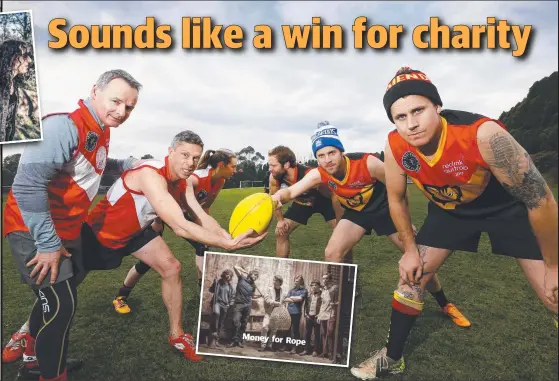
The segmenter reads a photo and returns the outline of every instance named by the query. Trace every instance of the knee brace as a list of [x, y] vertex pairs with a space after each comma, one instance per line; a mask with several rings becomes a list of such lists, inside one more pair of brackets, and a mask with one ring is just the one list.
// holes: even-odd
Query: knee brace
[[148, 271], [152, 268], [151, 267], [141, 261], [138, 261], [135, 266], [135, 270], [140, 274], [143, 275]]

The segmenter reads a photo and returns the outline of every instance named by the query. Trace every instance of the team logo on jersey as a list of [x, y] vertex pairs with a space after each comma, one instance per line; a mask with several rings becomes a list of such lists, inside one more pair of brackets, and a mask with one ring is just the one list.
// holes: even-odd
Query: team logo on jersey
[[416, 155], [412, 152], [410, 151], [406, 151], [408, 152], [405, 152], [402, 158], [402, 164], [404, 168], [410, 171], [417, 172], [420, 170], [420, 164], [419, 160]]
[[97, 150], [96, 157], [96, 168], [101, 171], [103, 171], [106, 165], [107, 159], [107, 152], [106, 147], [102, 146]]
[[92, 152], [96, 147], [99, 139], [99, 135], [93, 131], [89, 131], [86, 137], [85, 148], [87, 151]]
[[337, 189], [337, 184], [331, 180], [328, 180], [328, 186], [333, 189]]
[[350, 198], [346, 198], [348, 206], [352, 207], [353, 208], [357, 207], [363, 204], [364, 198], [363, 200], [363, 195], [360, 193]]
[[440, 187], [431, 185], [423, 185], [426, 192], [430, 194], [433, 201], [438, 202], [444, 204], [451, 202], [458, 203], [462, 202], [463, 196], [461, 188], [457, 186], [450, 186], [448, 185]]
[[202, 190], [198, 192], [197, 196], [197, 200], [199, 201], [204, 199], [208, 196], [208, 192], [206, 190]]

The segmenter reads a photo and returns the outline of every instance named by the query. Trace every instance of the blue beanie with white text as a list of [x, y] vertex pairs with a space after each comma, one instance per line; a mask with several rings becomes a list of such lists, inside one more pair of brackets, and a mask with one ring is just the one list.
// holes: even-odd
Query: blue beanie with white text
[[317, 128], [311, 138], [312, 144], [313, 153], [316, 159], [316, 152], [320, 149], [327, 146], [332, 146], [337, 148], [344, 152], [345, 150], [341, 141], [338, 135], [338, 131], [336, 127], [332, 125], [330, 125], [328, 121], [323, 121], [318, 124]]

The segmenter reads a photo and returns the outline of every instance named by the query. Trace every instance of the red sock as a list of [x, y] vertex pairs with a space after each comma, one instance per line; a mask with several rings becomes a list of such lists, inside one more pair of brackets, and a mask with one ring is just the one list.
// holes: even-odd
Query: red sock
[[62, 373], [56, 377], [47, 379], [42, 376], [40, 376], [39, 380], [42, 381], [67, 381], [67, 369], [65, 368], [63, 373]]
[[35, 347], [36, 339], [31, 337], [29, 333], [27, 333], [25, 338], [26, 342], [26, 346], [24, 352], [23, 358], [23, 362], [27, 368], [31, 368], [39, 366], [36, 358]]

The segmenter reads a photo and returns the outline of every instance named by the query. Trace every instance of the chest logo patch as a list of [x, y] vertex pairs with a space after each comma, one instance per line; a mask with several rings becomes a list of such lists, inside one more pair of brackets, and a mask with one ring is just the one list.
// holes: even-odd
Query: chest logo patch
[[406, 151], [408, 152], [405, 152], [402, 158], [402, 164], [404, 168], [410, 171], [417, 172], [420, 170], [420, 164], [419, 160], [416, 155], [412, 152], [410, 151]]

